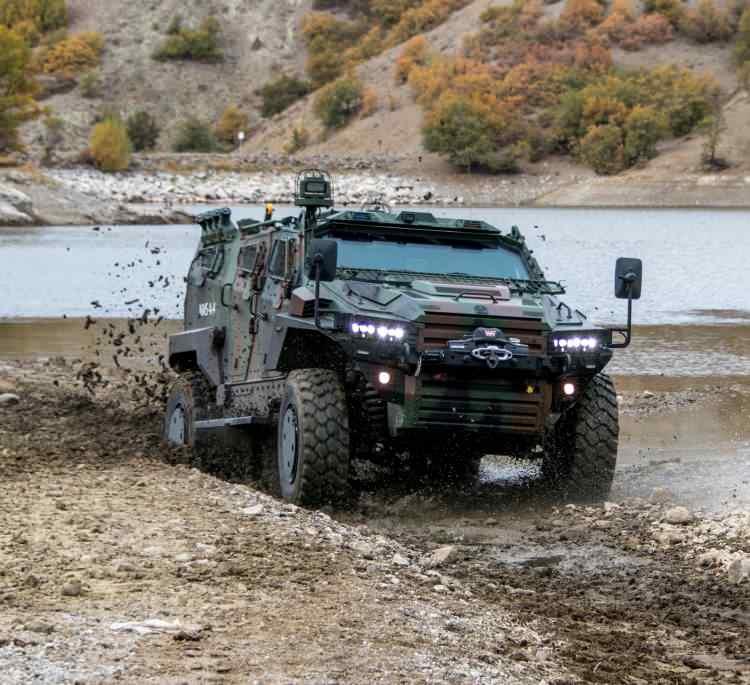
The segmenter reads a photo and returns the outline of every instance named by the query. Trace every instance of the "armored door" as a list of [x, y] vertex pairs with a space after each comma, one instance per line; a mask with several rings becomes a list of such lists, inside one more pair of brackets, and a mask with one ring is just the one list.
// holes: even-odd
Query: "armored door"
[[238, 262], [234, 281], [232, 285], [232, 309], [231, 318], [232, 344], [230, 374], [233, 382], [240, 382], [247, 379], [257, 328], [258, 305], [266, 253], [265, 241], [256, 240], [251, 243], [243, 245], [238, 252]]
[[298, 237], [295, 233], [282, 233], [275, 237], [268, 260], [267, 277], [258, 302], [257, 333], [255, 347], [257, 353], [252, 356], [251, 369], [260, 371], [265, 370], [268, 357], [268, 347], [272, 341], [276, 315], [286, 309], [292, 286], [298, 277], [297, 261], [298, 263]]

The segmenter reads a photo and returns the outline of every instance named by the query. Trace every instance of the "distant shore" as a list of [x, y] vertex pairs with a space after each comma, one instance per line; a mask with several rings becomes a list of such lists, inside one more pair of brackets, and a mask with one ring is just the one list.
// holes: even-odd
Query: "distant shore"
[[[36, 225], [145, 224], [178, 224], [192, 221], [185, 207], [198, 204], [256, 204], [264, 202], [292, 204], [297, 170], [311, 165], [309, 160], [267, 160], [263, 163], [251, 163], [214, 156], [191, 157], [187, 160], [144, 160], [133, 171], [108, 175], [86, 167], [5, 170], [0, 173], [0, 226]], [[410, 173], [402, 161], [374, 160], [319, 161], [318, 167], [330, 169], [334, 177], [337, 206], [360, 206], [378, 202], [393, 206], [479, 207], [652, 208], [705, 208], [750, 209], [750, 176], [735, 174], [676, 174], [669, 178], [634, 176], [599, 177], [590, 175], [528, 174], [505, 176]]]

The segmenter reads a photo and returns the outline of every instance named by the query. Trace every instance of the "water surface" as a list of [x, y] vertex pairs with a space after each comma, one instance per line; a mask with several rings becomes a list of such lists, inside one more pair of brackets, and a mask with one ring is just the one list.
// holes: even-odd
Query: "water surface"
[[[750, 321], [750, 269], [746, 268], [750, 245], [750, 212], [742, 210], [486, 209], [430, 209], [439, 216], [482, 218], [506, 230], [515, 223], [522, 229], [549, 278], [563, 281], [568, 289], [567, 301], [601, 322], [621, 322], [625, 317], [625, 304], [613, 298], [613, 268], [617, 256], [642, 257], [645, 265], [644, 294], [635, 311], [640, 324], [743, 323]], [[88, 228], [59, 227], [0, 229], [0, 318], [79, 316], [94, 314], [121, 317], [140, 311], [143, 307], [156, 308], [169, 318], [180, 318], [184, 290], [183, 280], [200, 234], [197, 226], [103, 226], [98, 232]], [[259, 206], [235, 208], [236, 217], [261, 217], [264, 208]], [[286, 208], [277, 208], [277, 216], [286, 213]]]

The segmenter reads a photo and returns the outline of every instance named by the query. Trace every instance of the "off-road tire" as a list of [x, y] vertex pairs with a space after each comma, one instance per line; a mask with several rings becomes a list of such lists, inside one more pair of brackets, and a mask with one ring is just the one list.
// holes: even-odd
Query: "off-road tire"
[[[348, 407], [344, 388], [336, 373], [322, 369], [304, 369], [291, 372], [288, 376], [279, 414], [277, 443], [279, 482], [279, 487], [282, 497], [294, 503], [309, 506], [317, 506], [328, 503], [341, 503], [348, 495], [350, 458]], [[289, 455], [290, 436], [293, 431], [296, 435], [294, 446], [294, 469], [284, 464], [285, 446]]]
[[[195, 422], [208, 416], [212, 399], [212, 389], [205, 377], [200, 372], [188, 372], [183, 374], [175, 381], [170, 389], [167, 402], [163, 430], [163, 438], [170, 447], [177, 449], [181, 447], [185, 449], [190, 464], [202, 469], [210, 458], [210, 449], [207, 441], [195, 431]], [[181, 407], [184, 416], [183, 441], [181, 445], [170, 438], [170, 426], [175, 411]]]
[[561, 417], [546, 441], [542, 472], [545, 479], [567, 499], [590, 501], [600, 501], [606, 498], [610, 491], [615, 472], [618, 447], [619, 423], [617, 396], [612, 379], [605, 374], [598, 374], [590, 382], [575, 406]]

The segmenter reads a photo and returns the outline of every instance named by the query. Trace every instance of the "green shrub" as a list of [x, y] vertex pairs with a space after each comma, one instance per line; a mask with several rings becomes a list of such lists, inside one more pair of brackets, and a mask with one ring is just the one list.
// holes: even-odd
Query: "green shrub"
[[314, 103], [314, 109], [316, 114], [326, 128], [330, 129], [344, 127], [354, 115], [359, 112], [362, 106], [364, 89], [362, 83], [355, 77], [349, 76], [341, 78], [325, 87], [318, 94]]
[[195, 117], [191, 117], [182, 122], [178, 127], [177, 134], [173, 147], [175, 152], [212, 152], [218, 150], [218, 144], [209, 126]]
[[684, 11], [682, 0], [644, 0], [643, 4], [645, 13], [653, 13], [660, 14], [666, 17], [675, 28], [680, 24]]
[[616, 174], [625, 168], [625, 163], [622, 130], [618, 126], [608, 124], [604, 125], [591, 127], [580, 142], [579, 153], [581, 159], [597, 173], [604, 175]]
[[90, 139], [90, 152], [96, 166], [101, 170], [107, 172], [113, 172], [127, 170], [130, 161], [131, 147], [126, 128], [120, 119], [108, 119], [93, 127]]
[[636, 106], [630, 113], [625, 121], [624, 130], [625, 134], [624, 149], [625, 162], [628, 166], [656, 157], [656, 144], [669, 132], [666, 118], [652, 107], [644, 106]]
[[225, 109], [215, 127], [215, 135], [221, 141], [230, 145], [236, 143], [240, 132], [247, 132], [250, 126], [249, 118], [248, 114], [235, 105], [230, 105]]
[[101, 76], [98, 70], [91, 70], [82, 76], [79, 83], [82, 96], [89, 99], [100, 97], [102, 88]]
[[737, 72], [738, 76], [738, 81], [745, 91], [750, 92], [750, 61], [748, 61], [738, 66]]
[[338, 78], [345, 70], [347, 65], [344, 56], [345, 51], [354, 46], [356, 42], [366, 31], [368, 27], [366, 22], [340, 20], [329, 14], [313, 12], [305, 17], [302, 26], [302, 37], [308, 51], [308, 56], [306, 64], [306, 71], [312, 83], [313, 88], [317, 88]]
[[220, 46], [221, 30], [218, 21], [211, 17], [207, 17], [197, 29], [169, 26], [176, 32], [168, 34], [167, 38], [154, 54], [154, 58], [161, 61], [174, 60], [219, 61], [223, 59], [223, 53]]
[[294, 154], [304, 148], [309, 144], [310, 136], [309, 132], [303, 125], [293, 128], [292, 133], [292, 137], [289, 143], [286, 145], [284, 149], [287, 154]]
[[580, 90], [569, 90], [562, 95], [554, 114], [556, 137], [563, 148], [570, 150], [585, 133], [585, 129], [582, 124], [583, 118], [584, 96]]
[[423, 139], [426, 150], [447, 156], [450, 162], [469, 171], [478, 168], [498, 173], [517, 172], [519, 159], [529, 154], [529, 145], [523, 138], [525, 130], [517, 104], [513, 100], [501, 101], [491, 98], [484, 102], [477, 99], [469, 99], [459, 94], [448, 91], [443, 94], [426, 118], [423, 128]]
[[25, 22], [31, 22], [39, 32], [43, 33], [65, 27], [68, 20], [66, 4], [65, 0], [3, 0], [0, 4], [0, 23], [8, 27], [12, 27]]
[[263, 100], [261, 110], [262, 116], [267, 118], [275, 115], [285, 110], [292, 104], [306, 95], [310, 92], [310, 83], [294, 76], [282, 75], [276, 79], [268, 82], [257, 91]]
[[147, 112], [141, 110], [131, 115], [127, 121], [127, 129], [129, 137], [133, 146], [134, 150], [139, 152], [154, 149], [158, 141], [160, 130], [155, 118]]
[[750, 62], [750, 6], [742, 12], [742, 14], [738, 25], [736, 42], [734, 48], [734, 57], [736, 64], [741, 65]]
[[487, 165], [488, 154], [495, 149], [492, 128], [484, 112], [473, 106], [471, 102], [457, 98], [444, 96], [426, 120], [423, 130], [424, 147], [429, 151], [447, 156], [450, 162], [469, 171], [474, 167]]

